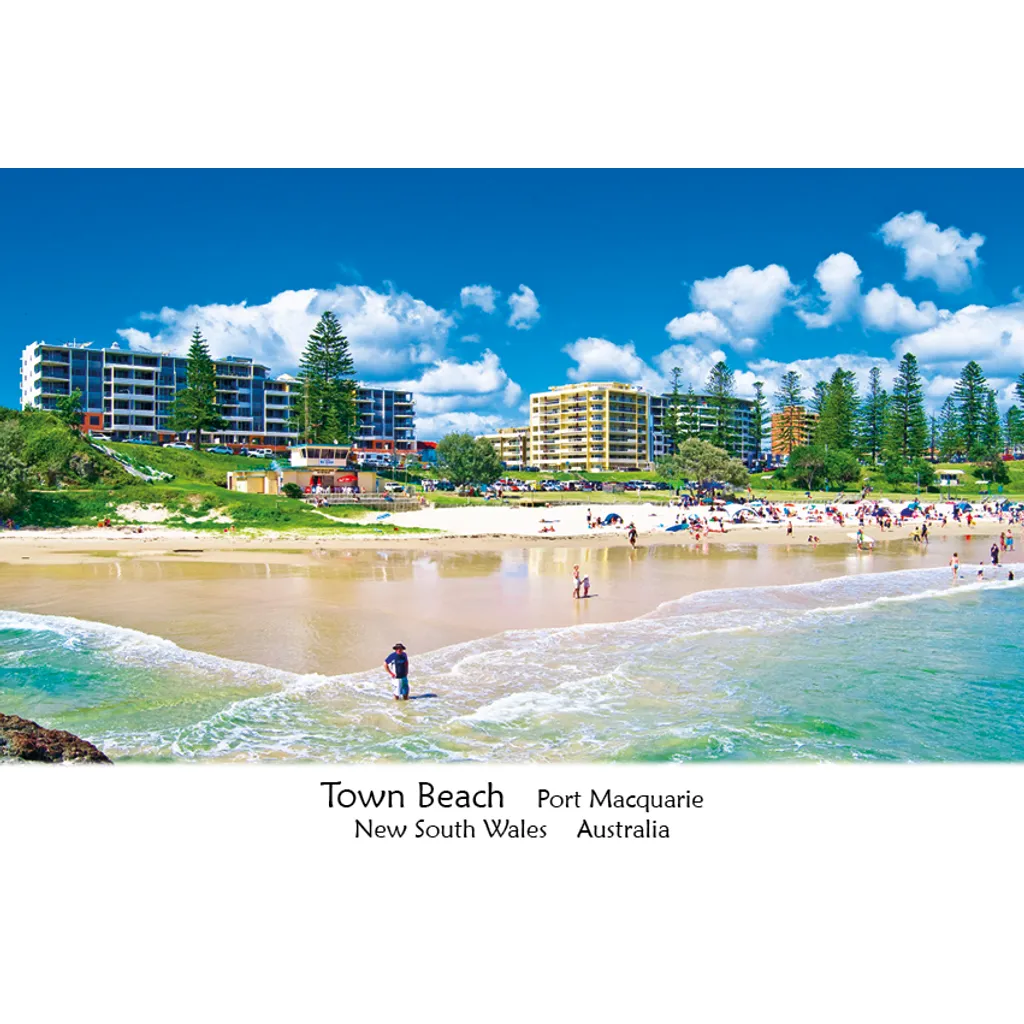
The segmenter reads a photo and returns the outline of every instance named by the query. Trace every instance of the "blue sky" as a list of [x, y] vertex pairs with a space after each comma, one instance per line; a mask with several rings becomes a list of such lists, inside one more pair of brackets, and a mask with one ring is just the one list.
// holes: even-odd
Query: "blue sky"
[[0, 173], [0, 348], [10, 372], [0, 377], [0, 403], [17, 404], [19, 351], [30, 341], [83, 341], [180, 351], [197, 322], [217, 355], [254, 355], [279, 372], [291, 371], [319, 311], [334, 308], [352, 342], [361, 379], [407, 385], [417, 390], [421, 436], [521, 422], [528, 392], [576, 379], [624, 379], [659, 388], [674, 364], [699, 388], [712, 362], [724, 355], [736, 372], [741, 395], [762, 378], [770, 395], [783, 371], [795, 366], [809, 385], [841, 364], [864, 378], [873, 364], [889, 377], [901, 352], [914, 350], [926, 371], [929, 405], [939, 405], [967, 358], [981, 361], [1006, 406], [1012, 381], [1024, 370], [1024, 306], [1015, 295], [1024, 282], [1024, 174], [1007, 171], [5, 171]]

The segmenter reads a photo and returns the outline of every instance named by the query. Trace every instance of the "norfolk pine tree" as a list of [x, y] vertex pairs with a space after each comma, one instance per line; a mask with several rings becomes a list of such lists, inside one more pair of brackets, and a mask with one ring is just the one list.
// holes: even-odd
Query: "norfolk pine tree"
[[988, 387], [985, 376], [979, 364], [971, 359], [964, 367], [952, 394], [958, 413], [960, 437], [964, 452], [971, 461], [976, 461], [985, 456], [985, 443], [983, 437], [983, 425], [985, 421]]
[[351, 443], [356, 434], [356, 382], [354, 376], [354, 365], [347, 340], [333, 311], [324, 311], [310, 336], [300, 362], [298, 376], [300, 384], [292, 412], [293, 423], [301, 438], [309, 443], [345, 445]]
[[[784, 451], [791, 451], [796, 445], [796, 427], [794, 410], [803, 405], [803, 392], [800, 375], [796, 370], [786, 371], [781, 379], [779, 388], [776, 392], [774, 398], [777, 411], [782, 414], [780, 418], [780, 435], [779, 442]], [[773, 448], [775, 442], [773, 429]]]
[[734, 423], [735, 412], [734, 385], [734, 371], [723, 361], [719, 361], [710, 371], [707, 382], [708, 405], [713, 417], [714, 426], [708, 438], [713, 445], [724, 449], [731, 455], [735, 455], [737, 447]]
[[890, 477], [897, 467], [905, 469], [911, 462], [922, 457], [927, 447], [928, 431], [923, 398], [923, 386], [916, 358], [911, 352], [901, 358], [890, 402], [885, 442], [884, 460], [890, 467], [889, 473]]
[[873, 367], [869, 374], [868, 391], [860, 410], [860, 450], [868, 456], [872, 464], [877, 464], [883, 445], [889, 396], [881, 383], [881, 371], [879, 367]]
[[767, 414], [767, 405], [764, 394], [764, 383], [757, 380], [754, 384], [754, 400], [751, 417], [751, 426], [750, 430], [755, 459], [761, 454], [765, 431], [765, 422]]
[[226, 424], [218, 408], [216, 386], [216, 369], [200, 329], [196, 326], [193, 333], [187, 359], [185, 386], [178, 391], [173, 403], [171, 417], [171, 428], [179, 434], [193, 433], [192, 442], [194, 450], [200, 450], [202, 433], [222, 429]]
[[665, 410], [663, 425], [663, 432], [668, 450], [674, 453], [682, 439], [682, 413], [683, 397], [681, 391], [681, 368], [673, 367], [671, 371], [671, 390]]

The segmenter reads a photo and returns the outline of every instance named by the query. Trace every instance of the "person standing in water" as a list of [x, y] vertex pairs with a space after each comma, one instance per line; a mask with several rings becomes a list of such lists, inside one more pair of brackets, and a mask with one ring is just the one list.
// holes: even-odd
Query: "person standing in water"
[[409, 659], [403, 644], [399, 643], [394, 645], [393, 651], [385, 658], [384, 666], [389, 675], [395, 680], [395, 687], [394, 700], [409, 700], [409, 683], [408, 679], [409, 667]]
[[949, 564], [952, 570], [952, 574], [954, 579], [958, 578], [960, 565], [957, 551], [954, 552], [950, 560]]

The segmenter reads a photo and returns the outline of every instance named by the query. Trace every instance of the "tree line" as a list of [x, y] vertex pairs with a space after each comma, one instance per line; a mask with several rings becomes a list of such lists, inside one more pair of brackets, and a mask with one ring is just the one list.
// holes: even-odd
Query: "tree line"
[[[807, 396], [801, 374], [794, 369], [783, 374], [773, 398], [777, 430], [776, 444], [790, 453], [790, 461], [803, 464], [813, 477], [830, 477], [837, 482], [857, 478], [861, 461], [880, 466], [887, 481], [896, 484], [932, 479], [931, 461], [959, 459], [987, 466], [994, 480], [1005, 482], [1006, 471], [1000, 456], [1006, 448], [1024, 446], [1024, 372], [1014, 386], [1016, 402], [1001, 417], [994, 393], [977, 361], [968, 362], [938, 416], [928, 417], [924, 400], [924, 384], [915, 355], [908, 353], [901, 358], [891, 392], [883, 386], [880, 367], [871, 368], [866, 394], [860, 395], [854, 372], [837, 368], [828, 380], [816, 382]], [[755, 382], [748, 432], [749, 452], [743, 453], [733, 370], [722, 360], [710, 370], [703, 397], [681, 387], [681, 369], [673, 368], [663, 428], [670, 453], [678, 451], [688, 439], [703, 439], [733, 456], [761, 453], [770, 413], [763, 382]], [[809, 418], [801, 414], [806, 409], [815, 415]]]

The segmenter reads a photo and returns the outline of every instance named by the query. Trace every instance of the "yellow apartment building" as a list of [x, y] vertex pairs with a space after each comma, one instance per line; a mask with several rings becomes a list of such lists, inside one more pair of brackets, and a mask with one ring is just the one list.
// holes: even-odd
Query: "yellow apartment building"
[[529, 463], [542, 471], [636, 471], [645, 468], [650, 460], [650, 396], [640, 388], [620, 382], [585, 382], [551, 387], [545, 392], [531, 394], [530, 402], [530, 434]]
[[524, 470], [529, 464], [529, 446], [530, 428], [526, 426], [500, 428], [496, 433], [481, 435], [481, 439], [486, 440], [492, 444], [499, 458], [508, 470]]

